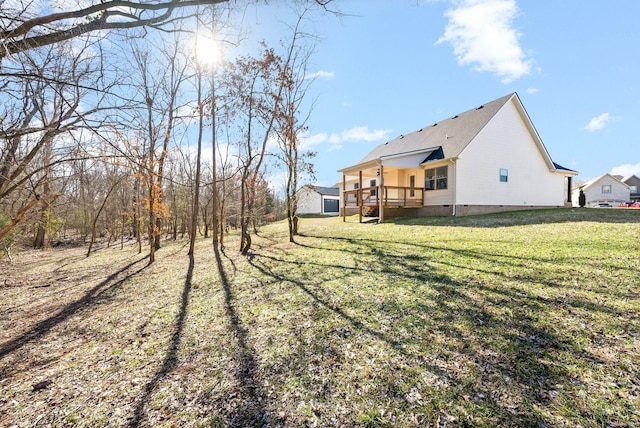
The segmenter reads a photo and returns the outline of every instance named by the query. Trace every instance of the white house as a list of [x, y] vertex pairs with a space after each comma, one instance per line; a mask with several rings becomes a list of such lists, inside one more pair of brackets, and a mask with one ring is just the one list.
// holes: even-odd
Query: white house
[[630, 187], [630, 197], [629, 201], [640, 201], [640, 179], [637, 175], [633, 175], [623, 178], [622, 182], [626, 184]]
[[585, 195], [585, 207], [610, 206], [618, 207], [621, 204], [630, 200], [630, 186], [624, 183], [618, 178], [607, 173], [594, 178], [588, 181], [581, 186], [573, 189], [573, 206], [579, 206], [579, 194], [581, 190]]
[[343, 174], [341, 200], [345, 208], [343, 214], [377, 215], [381, 218], [435, 215], [461, 215], [522, 209], [571, 206], [571, 181], [577, 173], [553, 162], [517, 94], [513, 93], [488, 103], [424, 127], [377, 146], [359, 162], [338, 171]]
[[339, 204], [340, 198], [340, 191], [338, 187], [325, 187], [309, 185], [305, 185], [297, 191], [298, 203], [298, 214], [311, 214], [334, 215], [338, 215], [340, 210]]

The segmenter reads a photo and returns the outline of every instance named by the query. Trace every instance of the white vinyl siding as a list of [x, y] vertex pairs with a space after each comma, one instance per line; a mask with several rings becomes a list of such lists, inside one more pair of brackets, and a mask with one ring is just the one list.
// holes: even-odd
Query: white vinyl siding
[[[595, 181], [584, 186], [583, 190], [585, 194], [586, 207], [591, 207], [596, 206], [600, 203], [608, 203], [613, 206], [617, 206], [623, 202], [629, 201], [631, 192], [629, 187], [612, 176], [605, 174]], [[572, 202], [573, 206], [579, 206], [579, 189], [575, 189], [573, 192]]]
[[338, 208], [340, 205], [340, 196], [323, 195], [320, 193], [307, 187], [302, 187], [298, 193], [298, 214], [326, 214], [337, 215], [338, 211], [328, 213], [324, 212], [327, 205], [324, 201], [328, 200], [334, 200], [338, 202]]
[[[456, 163], [456, 205], [549, 206], [564, 206], [564, 174], [552, 173], [523, 118], [512, 100], [504, 106], [461, 153]], [[509, 173], [508, 182], [501, 182], [496, 176], [500, 169], [507, 169]]]
[[322, 195], [321, 195], [315, 191], [313, 191], [306, 187], [303, 187], [298, 193], [298, 214], [318, 214], [322, 213]]

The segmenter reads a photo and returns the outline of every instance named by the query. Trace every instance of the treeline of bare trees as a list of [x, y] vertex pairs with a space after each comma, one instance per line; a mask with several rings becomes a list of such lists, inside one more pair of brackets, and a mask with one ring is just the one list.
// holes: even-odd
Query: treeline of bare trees
[[[0, 249], [9, 250], [13, 242], [29, 240], [36, 249], [73, 241], [87, 244], [89, 256], [99, 239], [109, 245], [122, 245], [134, 239], [140, 252], [148, 250], [151, 263], [163, 237], [172, 239], [191, 238], [191, 253], [196, 236], [211, 237], [214, 246], [223, 245], [228, 231], [237, 229], [241, 236], [240, 252], [250, 252], [252, 235], [260, 224], [286, 214], [290, 225], [290, 241], [297, 233], [295, 192], [302, 175], [312, 176], [311, 154], [300, 151], [299, 144], [312, 104], [305, 99], [312, 80], [306, 79], [311, 49], [300, 28], [308, 9], [300, 13], [287, 42], [277, 46], [263, 45], [260, 54], [239, 57], [231, 61], [206, 66], [193, 48], [194, 38], [183, 31], [168, 32], [162, 37], [80, 37], [11, 52], [0, 60]], [[198, 12], [200, 28], [216, 31], [231, 21], [228, 8], [222, 11], [211, 6]], [[286, 172], [286, 190], [283, 198], [275, 196], [266, 178], [270, 167]], [[0, 17], [6, 28], [6, 17]]]

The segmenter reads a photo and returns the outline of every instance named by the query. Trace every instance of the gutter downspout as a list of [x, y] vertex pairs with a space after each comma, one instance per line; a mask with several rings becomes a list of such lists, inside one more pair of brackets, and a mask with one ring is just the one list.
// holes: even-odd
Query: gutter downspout
[[383, 165], [381, 161], [378, 164], [380, 174], [379, 185], [378, 195], [379, 199], [379, 223], [384, 222], [384, 203], [383, 199], [384, 195], [384, 186]]
[[362, 223], [363, 211], [363, 207], [362, 186], [362, 180], [363, 176], [362, 171], [361, 169], [359, 172], [359, 185], [357, 195], [357, 203], [359, 207], [359, 223]]
[[[346, 177], [344, 173], [343, 174], [343, 178], [342, 195], [342, 199], [341, 197], [342, 203], [342, 212], [343, 222], [346, 222], [346, 204], [347, 200], [346, 193]], [[340, 206], [339, 204], [339, 208], [340, 210]]]
[[452, 216], [456, 217], [457, 211], [456, 209], [457, 205], [457, 199], [456, 195], [457, 183], [457, 170], [455, 167], [456, 165], [455, 160], [457, 159], [453, 158], [450, 161], [453, 167], [452, 168], [454, 171], [454, 176], [453, 197], [453, 203]]

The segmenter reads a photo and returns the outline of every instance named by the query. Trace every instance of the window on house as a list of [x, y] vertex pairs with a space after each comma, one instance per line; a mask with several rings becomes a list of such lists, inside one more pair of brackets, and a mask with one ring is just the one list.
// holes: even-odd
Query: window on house
[[355, 182], [357, 183], [354, 183], [354, 190], [360, 189], [359, 188], [359, 183]]
[[[375, 187], [376, 185], [376, 179], [372, 179], [371, 181], [370, 179], [370, 187]], [[376, 189], [371, 189], [370, 191], [370, 195], [372, 196], [376, 196]]]
[[409, 194], [410, 197], [415, 197], [415, 189], [414, 191], [415, 184], [415, 175], [410, 175], [409, 178], [409, 185], [410, 189]]
[[602, 185], [602, 193], [611, 193], [611, 185]]
[[637, 193], [637, 186], [633, 185], [634, 186], [630, 186], [630, 192], [633, 193]]
[[442, 167], [434, 168], [425, 170], [425, 190], [436, 190], [447, 189], [448, 169], [447, 165]]
[[508, 182], [508, 169], [500, 169], [500, 182]]

